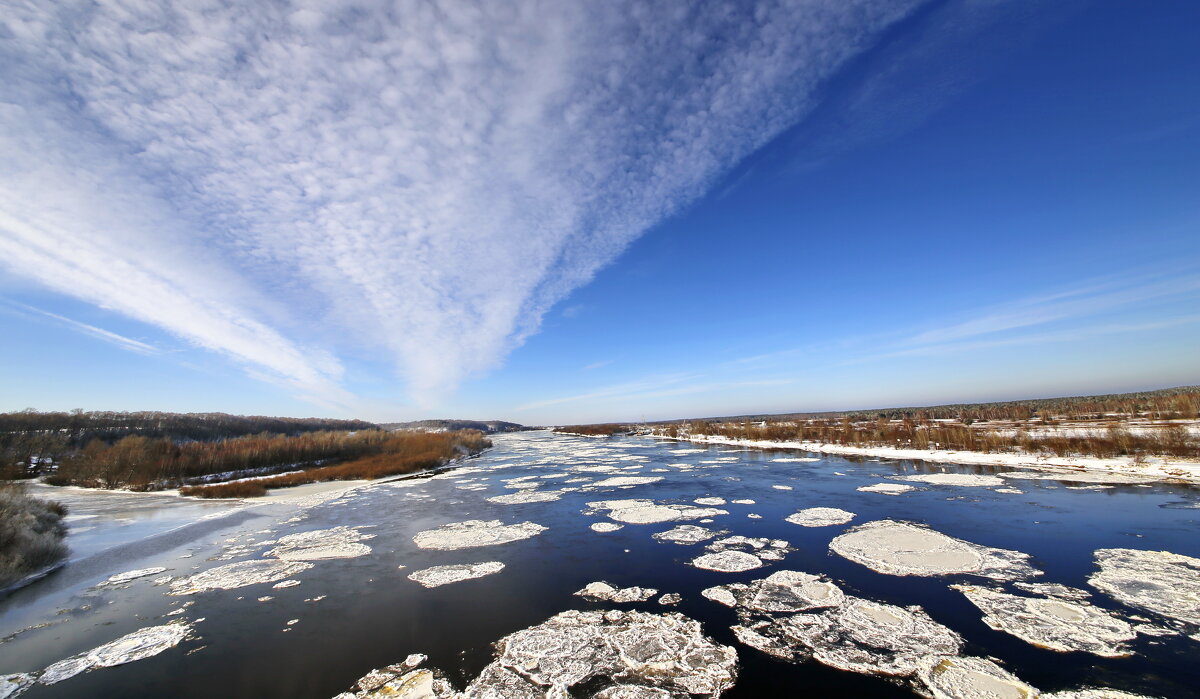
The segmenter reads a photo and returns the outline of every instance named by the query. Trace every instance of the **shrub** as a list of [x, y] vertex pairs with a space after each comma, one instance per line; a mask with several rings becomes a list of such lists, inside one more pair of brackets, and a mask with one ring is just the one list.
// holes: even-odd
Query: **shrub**
[[28, 496], [20, 485], [0, 485], [0, 587], [6, 586], [57, 562], [66, 556], [67, 548], [63, 541], [66, 534], [66, 528], [62, 521], [67, 509], [59, 503]]

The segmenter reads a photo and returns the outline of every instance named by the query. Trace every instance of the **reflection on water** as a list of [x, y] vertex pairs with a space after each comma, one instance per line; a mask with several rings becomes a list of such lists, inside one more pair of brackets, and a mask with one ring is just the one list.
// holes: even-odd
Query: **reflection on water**
[[[833, 695], [909, 696], [917, 676], [944, 689], [978, 676], [992, 682], [1025, 682], [1046, 692], [1098, 685], [1158, 696], [1191, 696], [1200, 682], [1195, 662], [1200, 646], [1187, 603], [1186, 574], [1171, 604], [1149, 605], [1123, 571], [1107, 573], [1092, 587], [1096, 550], [1133, 549], [1200, 557], [1200, 495], [1191, 487], [1159, 483], [1109, 483], [1100, 491], [1055, 478], [995, 478], [1003, 469], [876, 461], [663, 442], [640, 438], [594, 440], [530, 432], [496, 437], [495, 449], [457, 469], [428, 478], [369, 484], [322, 502], [202, 503], [157, 496], [56, 491], [72, 508], [72, 565], [0, 603], [0, 673], [36, 672], [142, 629], [177, 623], [192, 629], [180, 642], [133, 663], [88, 668], [53, 685], [35, 684], [22, 696], [329, 697], [350, 688], [368, 672], [422, 653], [456, 688], [499, 672], [494, 643], [569, 610], [673, 613], [699, 622], [704, 638], [737, 652], [737, 683], [724, 696]], [[1070, 614], [1108, 624], [1108, 635], [1071, 626]], [[849, 557], [830, 551], [832, 540], [856, 531], [867, 532], [843, 546]], [[166, 571], [107, 583], [112, 575], [154, 568]], [[921, 525], [888, 529], [866, 526], [882, 520]], [[1021, 575], [995, 574], [1019, 564]], [[907, 488], [860, 490], [883, 483]]]

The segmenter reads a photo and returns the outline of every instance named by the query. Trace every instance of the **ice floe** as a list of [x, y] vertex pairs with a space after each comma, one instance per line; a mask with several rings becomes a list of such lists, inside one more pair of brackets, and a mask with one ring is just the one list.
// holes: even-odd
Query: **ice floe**
[[175, 596], [188, 595], [210, 590], [225, 589], [233, 589], [256, 584], [278, 582], [313, 567], [313, 564], [301, 561], [289, 561], [274, 559], [262, 559], [230, 563], [172, 581], [170, 594]]
[[707, 506], [718, 506], [725, 505], [727, 501], [723, 498], [717, 497], [701, 497], [692, 501], [697, 504]]
[[652, 534], [653, 538], [660, 541], [669, 541], [679, 544], [690, 545], [708, 540], [725, 532], [720, 532], [694, 525], [679, 525], [667, 531]]
[[847, 523], [855, 517], [854, 513], [837, 508], [815, 507], [800, 510], [784, 519], [788, 522], [806, 527], [819, 527], [839, 525]]
[[1017, 580], [1030, 578], [1042, 574], [1028, 564], [1029, 555], [1020, 552], [983, 546], [957, 539], [928, 528], [909, 523], [886, 520], [880, 520], [858, 526], [833, 539], [829, 548], [842, 556], [881, 573], [904, 576], [908, 575], [931, 576], [965, 573], [1001, 580]]
[[150, 567], [152, 568], [139, 569], [113, 575], [103, 582], [106, 584], [120, 584], [128, 582], [138, 578], [159, 574], [167, 570], [165, 567]]
[[698, 568], [723, 572], [740, 572], [754, 569], [764, 566], [763, 561], [757, 556], [742, 551], [732, 550], [725, 550], [720, 552], [702, 555], [692, 560], [689, 564]]
[[610, 533], [624, 528], [624, 525], [608, 522], [598, 522], [590, 525], [590, 529], [599, 533]]
[[358, 529], [342, 526], [329, 529], [302, 532], [279, 537], [275, 546], [264, 555], [288, 561], [308, 561], [351, 558], [371, 554], [370, 547], [359, 542], [371, 539], [374, 535], [364, 535]]
[[747, 505], [752, 505], [756, 504], [756, 501], [752, 499], [736, 499], [731, 501], [733, 505], [734, 504]]
[[1169, 552], [1114, 548], [1097, 550], [1094, 555], [1096, 563], [1100, 570], [1088, 579], [1091, 585], [1123, 603], [1192, 625], [1200, 625], [1200, 559]]
[[373, 671], [336, 699], [434, 699], [445, 698], [532, 699], [546, 697], [591, 696], [601, 699], [642, 699], [699, 696], [716, 697], [734, 684], [736, 677], [736, 650], [718, 645], [703, 635], [699, 623], [675, 613], [659, 614], [614, 611], [598, 612], [566, 611], [532, 628], [513, 633], [496, 643], [497, 657], [459, 694], [438, 671], [414, 668], [425, 658]]
[[0, 675], [0, 699], [9, 699], [22, 693], [32, 685], [36, 680], [36, 676], [28, 673], [15, 673], [11, 674]]
[[548, 528], [532, 522], [504, 525], [501, 520], [470, 520], [443, 525], [435, 529], [423, 531], [414, 536], [413, 540], [421, 549], [452, 550], [502, 544], [525, 539], [538, 535]]
[[892, 483], [880, 483], [868, 486], [863, 486], [856, 488], [857, 491], [883, 494], [897, 496], [914, 490], [914, 487], [909, 485]]
[[292, 579], [288, 579], [277, 583], [272, 586], [275, 589], [284, 589], [300, 585], [301, 581]]
[[492, 561], [472, 564], [461, 564], [438, 566], [425, 569], [411, 573], [407, 577], [427, 588], [432, 588], [448, 584], [482, 577], [500, 572], [505, 566], [503, 562]]
[[1003, 486], [1007, 481], [995, 476], [957, 473], [932, 473], [901, 476], [896, 476], [897, 480], [911, 481], [937, 485], [962, 486]]
[[186, 623], [170, 623], [163, 625], [140, 629], [92, 650], [52, 664], [43, 670], [38, 679], [44, 685], [54, 684], [95, 668], [111, 667], [152, 657], [176, 645], [188, 637], [193, 627]]
[[736, 583], [710, 588], [701, 594], [726, 606], [737, 607], [755, 612], [772, 613], [796, 612], [840, 605], [844, 600], [844, 592], [825, 577], [796, 571], [785, 570], [779, 571], [764, 579], [748, 583]]
[[1052, 597], [1025, 597], [987, 588], [967, 585], [951, 585], [984, 613], [983, 621], [991, 628], [1008, 633], [1036, 646], [1062, 652], [1083, 651], [1106, 657], [1123, 657], [1133, 654], [1122, 644], [1135, 638], [1136, 632], [1130, 624], [1086, 602]]
[[646, 499], [628, 499], [626, 500], [609, 500], [586, 503], [595, 512], [608, 511], [610, 519], [628, 524], [645, 524], [658, 523], [683, 519], [697, 519], [727, 514], [725, 510], [676, 504], [662, 505]]
[[983, 658], [954, 656], [931, 656], [924, 659], [917, 671], [917, 677], [934, 699], [1032, 699], [1040, 695], [1039, 691], [1002, 668], [994, 662]]
[[665, 593], [658, 600], [658, 604], [666, 606], [679, 604], [682, 600], [682, 596], [677, 593]]
[[585, 487], [592, 489], [607, 487], [619, 487], [641, 485], [655, 483], [665, 479], [661, 476], [620, 476], [603, 479], [592, 483]]
[[736, 637], [745, 644], [779, 658], [795, 661], [811, 658], [831, 667], [857, 673], [911, 676], [917, 672], [923, 660], [932, 655], [957, 655], [962, 643], [958, 634], [934, 621], [919, 607], [905, 608], [871, 601], [846, 595], [840, 604], [814, 612], [771, 617], [759, 620], [748, 618], [732, 629]]
[[501, 504], [521, 504], [528, 503], [549, 502], [559, 500], [562, 492], [552, 491], [525, 490], [520, 492], [486, 498], [490, 502]]
[[638, 602], [645, 601], [657, 594], [658, 589], [637, 587], [617, 588], [603, 581], [589, 583], [586, 587], [572, 594], [591, 599], [619, 603]]
[[769, 460], [776, 463], [790, 463], [813, 462], [818, 462], [822, 459], [814, 457], [781, 457]]

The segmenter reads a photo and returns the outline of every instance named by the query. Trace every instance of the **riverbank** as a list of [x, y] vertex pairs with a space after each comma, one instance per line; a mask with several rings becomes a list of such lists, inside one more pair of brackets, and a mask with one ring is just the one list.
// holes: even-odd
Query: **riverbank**
[[803, 441], [776, 441], [735, 439], [714, 435], [701, 435], [672, 437], [664, 435], [652, 435], [657, 438], [706, 444], [718, 444], [769, 449], [792, 449], [824, 454], [866, 456], [902, 460], [921, 460], [930, 462], [1050, 470], [1092, 471], [1142, 477], [1152, 480], [1172, 480], [1200, 484], [1200, 462], [1158, 457], [1147, 457], [1139, 463], [1130, 458], [1104, 458], [1080, 456], [1060, 456], [949, 450], [903, 448], [876, 446], [855, 446]]

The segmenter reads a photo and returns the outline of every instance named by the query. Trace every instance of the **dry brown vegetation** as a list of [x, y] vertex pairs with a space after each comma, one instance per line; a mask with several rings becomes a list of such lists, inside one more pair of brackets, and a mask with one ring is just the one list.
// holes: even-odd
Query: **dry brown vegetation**
[[26, 494], [23, 487], [15, 484], [2, 484], [0, 488], [0, 589], [27, 576], [54, 564], [66, 556], [67, 549], [63, 541], [66, 534], [66, 528], [62, 521], [66, 514], [66, 508], [59, 503], [31, 497]]
[[1168, 423], [1148, 424], [1136, 433], [1118, 422], [1098, 423], [1062, 433], [1040, 433], [1026, 424], [993, 429], [973, 424], [920, 421], [909, 418], [898, 420], [879, 418], [873, 421], [855, 421], [847, 417], [840, 420], [819, 420], [803, 422], [718, 423], [695, 422], [674, 430], [675, 435], [715, 435], [733, 439], [761, 441], [800, 441], [863, 447], [886, 446], [904, 448], [954, 450], [1005, 453], [1051, 454], [1060, 457], [1078, 455], [1105, 458], [1146, 455], [1200, 458], [1200, 441], [1181, 425]]
[[381, 445], [379, 453], [364, 456], [334, 465], [312, 468], [267, 478], [204, 486], [185, 487], [180, 490], [181, 494], [208, 498], [253, 497], [264, 495], [270, 488], [283, 488], [323, 481], [372, 479], [416, 472], [438, 467], [456, 456], [477, 453], [492, 444], [482, 433], [471, 429], [456, 432], [434, 433], [396, 433]]
[[470, 431], [447, 433], [400, 433], [377, 430], [366, 430], [357, 432], [313, 432], [296, 435], [260, 435], [207, 442], [176, 443], [166, 438], [155, 439], [138, 436], [128, 436], [111, 445], [96, 439], [79, 451], [66, 457], [55, 474], [44, 479], [48, 484], [73, 484], [91, 487], [149, 489], [183, 484], [192, 479], [227, 474], [226, 478], [257, 469], [278, 470], [304, 468], [312, 471], [333, 461], [340, 462], [333, 469], [342, 468], [354, 460], [383, 455], [404, 459], [437, 455], [442, 459], [454, 455], [457, 449], [478, 451], [490, 444], [481, 433]]

